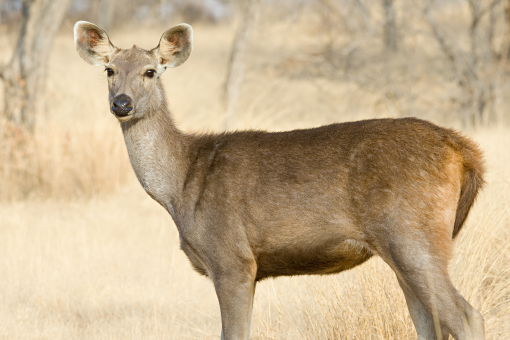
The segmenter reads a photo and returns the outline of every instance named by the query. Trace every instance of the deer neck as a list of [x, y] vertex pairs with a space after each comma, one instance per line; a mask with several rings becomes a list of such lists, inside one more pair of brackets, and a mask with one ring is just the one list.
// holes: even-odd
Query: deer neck
[[138, 119], [134, 118], [121, 124], [130, 161], [134, 171], [141, 185], [150, 196], [169, 211], [175, 221], [176, 215], [175, 209], [179, 206], [184, 181], [189, 164], [187, 164], [189, 145], [188, 137], [177, 129], [170, 114], [163, 91], [162, 86], [158, 86], [159, 91], [154, 94], [143, 112], [142, 118]]

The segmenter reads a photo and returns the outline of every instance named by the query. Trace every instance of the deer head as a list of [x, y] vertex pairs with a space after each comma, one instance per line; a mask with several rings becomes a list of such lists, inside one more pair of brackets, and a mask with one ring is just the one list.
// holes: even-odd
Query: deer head
[[[134, 118], [142, 118], [151, 102], [160, 102], [164, 93], [159, 78], [166, 69], [176, 67], [184, 63], [190, 55], [192, 48], [192, 27], [186, 24], [180, 24], [173, 27], [164, 32], [157, 47], [150, 50], [145, 50], [134, 46], [130, 49], [121, 49], [114, 46], [104, 30], [89, 22], [79, 21], [74, 25], [74, 35], [75, 45], [80, 56], [88, 63], [95, 66], [104, 66], [108, 79], [110, 109], [120, 122], [124, 122]], [[150, 101], [156, 96], [156, 100]]]

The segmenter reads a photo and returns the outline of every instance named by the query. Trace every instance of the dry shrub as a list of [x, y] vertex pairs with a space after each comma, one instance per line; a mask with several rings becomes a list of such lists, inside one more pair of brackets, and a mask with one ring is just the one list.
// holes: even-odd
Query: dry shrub
[[[331, 280], [331, 286], [326, 289], [314, 289], [314, 295], [324, 317], [324, 322], [318, 325], [312, 317], [309, 321], [315, 323], [313, 328], [309, 327], [306, 333], [306, 339], [413, 339], [414, 328], [408, 314], [404, 298], [392, 271], [379, 259], [375, 259], [366, 264], [358, 270], [338, 280]], [[304, 312], [309, 315], [309, 310], [305, 307]]]
[[95, 194], [113, 192], [126, 182], [131, 172], [122, 137], [117, 130], [106, 126], [97, 126], [80, 129], [75, 126], [71, 128], [54, 125], [47, 125], [38, 129], [32, 134], [20, 127], [8, 122], [2, 122], [0, 133], [0, 200], [17, 200], [35, 197], [46, 198], [65, 198], [88, 197]]

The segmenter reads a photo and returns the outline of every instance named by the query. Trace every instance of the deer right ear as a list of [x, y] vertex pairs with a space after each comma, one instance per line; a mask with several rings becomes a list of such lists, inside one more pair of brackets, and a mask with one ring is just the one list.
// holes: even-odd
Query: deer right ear
[[110, 41], [105, 31], [94, 24], [84, 21], [78, 21], [74, 27], [74, 39], [76, 48], [80, 56], [91, 65], [98, 66], [107, 65], [110, 61], [113, 53], [116, 49]]
[[187, 24], [179, 24], [164, 32], [161, 38], [158, 46], [153, 51], [158, 59], [160, 66], [163, 71], [168, 67], [172, 68], [180, 65], [187, 60], [192, 50], [193, 40], [193, 32], [191, 26]]

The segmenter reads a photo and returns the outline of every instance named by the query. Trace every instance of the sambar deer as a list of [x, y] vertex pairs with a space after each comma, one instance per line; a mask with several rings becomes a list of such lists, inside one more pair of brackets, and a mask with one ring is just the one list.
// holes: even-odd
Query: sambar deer
[[393, 270], [403, 291], [419, 339], [447, 339], [450, 333], [457, 340], [484, 340], [483, 317], [461, 296], [451, 283], [447, 268], [452, 252], [452, 241], [461, 229], [478, 192], [483, 184], [484, 165], [481, 152], [475, 143], [458, 133], [419, 119], [374, 119], [285, 132], [243, 131], [216, 134], [187, 134], [180, 131], [173, 122], [160, 77], [167, 68], [177, 67], [186, 61], [192, 50], [192, 28], [186, 24], [180, 24], [164, 32], [157, 47], [148, 51], [137, 47], [122, 50], [111, 43], [105, 31], [91, 23], [80, 21], [74, 27], [75, 45], [80, 56], [91, 65], [106, 67], [111, 111], [120, 122], [132, 167], [145, 191], [169, 212], [179, 231], [181, 247], [196, 270], [213, 281], [221, 310], [222, 340], [248, 339], [256, 283], [266, 278], [288, 275], [338, 273], [361, 264], [374, 255], [380, 256]]

